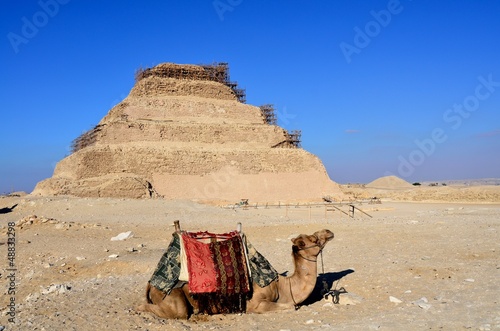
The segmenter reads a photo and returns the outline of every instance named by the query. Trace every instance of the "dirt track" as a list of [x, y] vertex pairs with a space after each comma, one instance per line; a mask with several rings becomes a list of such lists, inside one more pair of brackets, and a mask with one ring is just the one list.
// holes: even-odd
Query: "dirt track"
[[[425, 329], [464, 330], [500, 330], [499, 286], [500, 266], [499, 252], [500, 204], [385, 202], [379, 205], [360, 205], [374, 218], [358, 215], [353, 220], [335, 211], [325, 219], [324, 208], [312, 208], [310, 219], [307, 208], [269, 209], [230, 210], [179, 201], [107, 199], [43, 198], [26, 196], [21, 198], [0, 198], [0, 208], [19, 204], [10, 213], [0, 214], [2, 230], [0, 256], [2, 294], [0, 304], [2, 325], [8, 330], [320, 330], [421, 330]], [[237, 222], [242, 222], [244, 231], [257, 249], [280, 271], [292, 271], [290, 238], [300, 233], [311, 233], [325, 227], [335, 232], [335, 238], [325, 249], [323, 254], [324, 278], [331, 287], [344, 287], [348, 294], [341, 295], [339, 306], [315, 297], [299, 310], [259, 315], [224, 315], [195, 317], [188, 321], [166, 321], [147, 314], [137, 313], [132, 309], [142, 302], [145, 285], [170, 239], [175, 219], [180, 219], [182, 228], [189, 230], [225, 231], [235, 229]], [[7, 322], [8, 285], [6, 231], [8, 222], [16, 222], [29, 215], [38, 215], [35, 223], [16, 228], [16, 315], [14, 324]], [[112, 236], [131, 230], [135, 237], [122, 241], [110, 241]], [[319, 262], [318, 271], [323, 271]]]

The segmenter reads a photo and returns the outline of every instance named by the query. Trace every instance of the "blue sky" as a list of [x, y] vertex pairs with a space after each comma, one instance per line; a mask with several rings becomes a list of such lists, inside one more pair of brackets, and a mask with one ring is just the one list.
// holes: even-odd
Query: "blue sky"
[[31, 191], [38, 181], [51, 176], [56, 163], [69, 154], [72, 140], [99, 122], [111, 108], [128, 94], [134, 83], [134, 70], [166, 62], [202, 64], [216, 62], [229, 62], [231, 77], [246, 89], [247, 103], [255, 105], [274, 103], [278, 116], [278, 124], [289, 130], [302, 129], [302, 146], [322, 159], [332, 179], [340, 183], [369, 181], [390, 174], [412, 181], [500, 177], [500, 1], [440, 1], [408, 0], [372, 1], [350, 0], [328, 1], [201, 0], [195, 1], [115, 1], [49, 0], [31, 1], [3, 0], [0, 15], [2, 72], [0, 106], [2, 117], [0, 136], [0, 193], [15, 190]]

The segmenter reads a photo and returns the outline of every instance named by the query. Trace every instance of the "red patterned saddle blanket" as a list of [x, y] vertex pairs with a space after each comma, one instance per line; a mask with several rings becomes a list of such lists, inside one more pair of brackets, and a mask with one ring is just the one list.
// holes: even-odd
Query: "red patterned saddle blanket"
[[217, 234], [206, 232], [182, 232], [182, 244], [181, 250], [184, 250], [187, 262], [187, 269], [189, 277], [189, 289], [191, 293], [220, 293], [225, 295], [249, 293], [250, 289], [249, 273], [245, 248], [241, 236], [236, 230], [225, 234]]

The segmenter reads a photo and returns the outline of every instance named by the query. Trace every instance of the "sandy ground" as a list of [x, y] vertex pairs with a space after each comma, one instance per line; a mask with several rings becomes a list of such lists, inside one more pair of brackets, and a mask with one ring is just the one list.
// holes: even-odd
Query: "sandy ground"
[[[374, 217], [356, 213], [354, 220], [337, 211], [325, 214], [324, 207], [311, 208], [229, 209], [198, 205], [187, 201], [55, 198], [25, 197], [0, 197], [0, 288], [0, 325], [9, 330], [426, 330], [500, 330], [500, 235], [500, 203], [398, 202], [383, 200], [382, 204], [368, 204], [356, 205]], [[335, 233], [335, 238], [325, 249], [317, 269], [330, 288], [346, 288], [337, 305], [316, 296], [297, 311], [287, 311], [258, 315], [254, 314], [198, 316], [187, 321], [163, 320], [149, 314], [135, 312], [133, 308], [143, 302], [145, 286], [171, 238], [173, 220], [180, 220], [183, 228], [190, 231], [204, 230], [223, 232], [235, 229], [238, 221], [255, 247], [281, 272], [292, 269], [290, 238], [301, 233], [309, 234], [326, 227]], [[38, 215], [32, 224], [27, 223], [15, 227], [15, 261], [8, 261], [7, 231], [9, 222], [16, 222], [30, 215]], [[135, 236], [123, 241], [110, 241], [113, 236], [131, 230]], [[15, 318], [9, 322], [9, 300], [15, 300]], [[15, 294], [8, 294], [13, 274]], [[7, 270], [10, 262], [14, 262], [15, 271]], [[18, 204], [12, 211], [2, 208], [11, 207]]]

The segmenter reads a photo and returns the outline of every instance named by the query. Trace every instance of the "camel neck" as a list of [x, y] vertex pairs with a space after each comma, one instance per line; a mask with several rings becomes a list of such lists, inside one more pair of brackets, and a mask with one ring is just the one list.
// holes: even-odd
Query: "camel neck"
[[305, 259], [297, 254], [300, 254], [296, 252], [293, 255], [295, 269], [293, 274], [287, 277], [289, 282], [291, 297], [292, 295], [294, 303], [300, 303], [304, 301], [308, 297], [315, 287], [317, 275], [317, 263], [315, 260]]
[[294, 274], [290, 276], [293, 277], [296, 275], [300, 277], [311, 275], [314, 277], [318, 276], [317, 275], [317, 259], [315, 258], [311, 258], [302, 256], [299, 252], [294, 252], [293, 255], [295, 269]]

